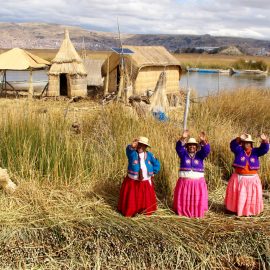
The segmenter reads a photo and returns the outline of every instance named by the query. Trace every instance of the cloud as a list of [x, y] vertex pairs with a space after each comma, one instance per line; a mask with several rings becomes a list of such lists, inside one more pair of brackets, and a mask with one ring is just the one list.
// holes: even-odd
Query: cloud
[[245, 0], [234, 1], [230, 0], [223, 1], [207, 0], [161, 0], [154, 2], [151, 0], [105, 0], [101, 1], [97, 0], [82, 0], [78, 1], [70, 0], [48, 0], [44, 1], [34, 0], [10, 0], [8, 1], [0, 0], [1, 6], [0, 14], [2, 21], [25, 22], [40, 22], [55, 23], [71, 25], [82, 25], [86, 28], [93, 30], [101, 29], [107, 31], [117, 31], [117, 16], [120, 24], [121, 31], [127, 33], [138, 33], [149, 34], [153, 33], [166, 34], [211, 34], [219, 36], [227, 35], [232, 36], [252, 37], [256, 38], [269, 39], [270, 35], [270, 28], [266, 28], [270, 23], [270, 18], [269, 14], [270, 0], [251, 1]]

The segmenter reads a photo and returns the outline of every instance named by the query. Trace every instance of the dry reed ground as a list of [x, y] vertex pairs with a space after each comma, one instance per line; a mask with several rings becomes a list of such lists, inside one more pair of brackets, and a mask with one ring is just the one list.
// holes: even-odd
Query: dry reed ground
[[[170, 113], [171, 121], [167, 123], [160, 123], [149, 117], [139, 121], [132, 111], [118, 104], [114, 104], [104, 107], [89, 101], [70, 103], [63, 101], [31, 101], [24, 99], [12, 100], [0, 99], [0, 111], [2, 116], [0, 120], [0, 158], [1, 166], [8, 168], [12, 178], [19, 186], [17, 192], [10, 196], [0, 194], [0, 256], [2, 269], [192, 269], [270, 269], [269, 227], [270, 207], [266, 198], [264, 212], [258, 217], [238, 217], [224, 211], [223, 202], [226, 185], [223, 180], [228, 178], [231, 172], [232, 157], [228, 146], [230, 139], [242, 131], [250, 131], [254, 136], [263, 131], [269, 132], [270, 114], [268, 110], [270, 95], [267, 91], [248, 89], [244, 89], [229, 93], [222, 93], [219, 98], [209, 98], [200, 104], [192, 104], [189, 122], [191, 133], [195, 135], [203, 128], [207, 133], [211, 144], [212, 152], [206, 164], [206, 176], [210, 192], [209, 204], [210, 208], [204, 219], [190, 219], [176, 216], [171, 210], [172, 194], [177, 178], [178, 160], [174, 149], [175, 141], [179, 135], [183, 110], [175, 109]], [[148, 136], [153, 146], [152, 150], [161, 161], [162, 169], [155, 181], [159, 202], [159, 209], [152, 217], [140, 215], [134, 218], [123, 218], [116, 210], [119, 189], [126, 170], [125, 146], [136, 136], [141, 134]], [[262, 171], [261, 175], [264, 186], [268, 189], [270, 173], [269, 155], [262, 158]], [[75, 121], [80, 122], [82, 131], [78, 135], [72, 131], [71, 124]]]

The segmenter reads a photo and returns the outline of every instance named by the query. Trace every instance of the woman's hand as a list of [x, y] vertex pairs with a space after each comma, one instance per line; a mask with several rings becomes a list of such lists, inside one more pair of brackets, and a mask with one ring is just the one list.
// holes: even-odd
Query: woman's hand
[[237, 137], [236, 138], [237, 143], [240, 144], [241, 144], [241, 141], [246, 139], [247, 137], [246, 133], [242, 132], [244, 133], [242, 133]]
[[244, 133], [240, 135], [240, 139], [243, 140], [247, 139], [248, 137], [247, 133]]
[[189, 135], [189, 131], [188, 130], [184, 130], [184, 131], [180, 139], [181, 141], [185, 141], [186, 139]]
[[200, 142], [204, 144], [208, 143], [207, 142], [207, 140], [206, 135], [204, 131], [202, 131], [199, 135]]
[[269, 142], [269, 140], [268, 136], [266, 136], [263, 132], [260, 136], [261, 140], [264, 142]]
[[138, 144], [138, 139], [135, 138], [131, 144], [131, 147], [135, 149], [137, 148]]

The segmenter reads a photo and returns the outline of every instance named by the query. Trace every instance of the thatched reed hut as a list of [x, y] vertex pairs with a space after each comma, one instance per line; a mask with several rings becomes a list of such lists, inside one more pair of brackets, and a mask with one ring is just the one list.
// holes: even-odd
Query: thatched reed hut
[[66, 29], [65, 33], [65, 37], [61, 46], [56, 56], [52, 61], [52, 65], [49, 71], [49, 86], [47, 94], [49, 96], [66, 96], [70, 97], [77, 96], [87, 96], [87, 81], [86, 79], [87, 73], [83, 64], [81, 57], [79, 56], [70, 40], [68, 31]]
[[[161, 73], [165, 71], [166, 79], [166, 84], [165, 89], [166, 94], [176, 93], [179, 92], [179, 83], [181, 72], [181, 67], [179, 61], [173, 56], [162, 46], [123, 46], [135, 53], [123, 56], [114, 52], [111, 54], [102, 66], [102, 73], [104, 77], [104, 93], [118, 91], [121, 86], [132, 94], [139, 95], [144, 95], [149, 90], [154, 91], [160, 78]], [[121, 77], [124, 77], [124, 82], [121, 82]], [[124, 64], [121, 67], [121, 61]], [[123, 62], [120, 58], [124, 59]]]

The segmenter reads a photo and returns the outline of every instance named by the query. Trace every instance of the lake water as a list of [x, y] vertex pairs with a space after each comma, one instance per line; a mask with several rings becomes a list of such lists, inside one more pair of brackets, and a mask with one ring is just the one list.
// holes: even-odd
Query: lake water
[[[6, 76], [6, 80], [16, 89], [28, 90], [29, 88], [30, 72], [28, 71], [7, 71]], [[48, 74], [47, 76], [48, 71], [44, 70], [38, 70], [32, 72], [32, 76], [33, 86], [35, 91], [42, 91], [48, 82]], [[2, 76], [1, 79], [2, 81]]]
[[212, 74], [206, 73], [190, 72], [189, 75], [187, 73], [182, 75], [180, 81], [180, 85], [181, 89], [187, 89], [187, 82], [190, 88], [196, 90], [199, 97], [201, 97], [217, 93], [218, 91], [227, 90], [233, 90], [241, 88], [250, 87], [262, 88], [266, 88], [270, 89], [270, 76], [258, 75], [245, 75], [235, 74], [231, 76], [227, 74], [220, 74], [214, 73]]
[[[218, 91], [227, 90], [232, 90], [241, 88], [245, 87], [270, 88], [270, 76], [254, 75], [236, 75], [230, 76], [227, 74], [220, 74], [220, 75], [216, 73], [212, 74], [206, 73], [190, 72], [189, 75], [187, 73], [182, 75], [180, 81], [180, 87], [186, 90], [188, 82], [190, 89], [195, 89], [199, 97], [201, 97], [217, 93]], [[29, 89], [29, 71], [7, 71], [7, 80], [16, 88], [25, 89], [25, 90]], [[48, 71], [40, 70], [36, 71], [33, 71], [33, 85], [35, 91], [40, 91], [44, 88], [48, 81]]]

